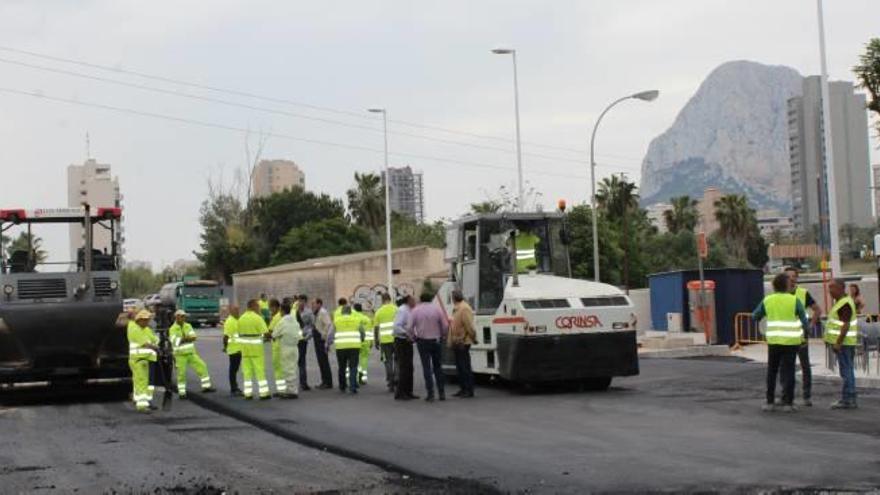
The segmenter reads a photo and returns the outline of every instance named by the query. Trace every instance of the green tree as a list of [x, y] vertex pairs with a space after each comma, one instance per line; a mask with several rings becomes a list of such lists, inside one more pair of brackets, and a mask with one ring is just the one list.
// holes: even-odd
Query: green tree
[[503, 206], [500, 202], [493, 200], [486, 200], [481, 202], [475, 203], [471, 203], [470, 208], [470, 212], [474, 214], [485, 214], [498, 213], [502, 210]]
[[163, 282], [161, 275], [155, 274], [147, 268], [140, 267], [135, 269], [123, 268], [120, 272], [120, 286], [123, 298], [141, 298], [158, 291]]
[[[427, 246], [437, 248], [443, 248], [445, 244], [446, 226], [440, 221], [431, 224], [423, 223], [418, 223], [407, 217], [394, 212], [392, 215], [392, 248], [402, 248], [420, 246]], [[374, 249], [385, 249], [385, 236], [380, 236], [374, 246]]]
[[385, 203], [383, 182], [379, 175], [372, 173], [361, 174], [354, 172], [355, 186], [347, 191], [348, 207], [350, 214], [358, 225], [367, 229], [377, 235], [385, 223]]
[[750, 208], [744, 195], [730, 194], [722, 197], [715, 202], [716, 212], [716, 218], [720, 225], [719, 234], [730, 250], [734, 259], [741, 264], [746, 260], [748, 240], [752, 223], [756, 223], [755, 212]]
[[330, 218], [316, 221], [292, 229], [283, 236], [272, 256], [271, 263], [276, 264], [295, 262], [313, 258], [346, 254], [356, 252], [371, 250], [371, 236], [365, 229], [359, 226], [350, 224], [347, 220], [340, 218]]
[[31, 252], [31, 259], [38, 264], [45, 262], [49, 254], [42, 248], [42, 238], [31, 235], [30, 237], [26, 232], [21, 232], [19, 236], [9, 243], [7, 250], [7, 256], [10, 258], [15, 251]]
[[664, 221], [669, 232], [676, 233], [683, 231], [688, 231], [692, 232], [698, 223], [699, 215], [697, 208], [698, 201], [693, 199], [686, 195], [683, 196], [671, 198], [670, 203], [672, 208], [664, 212]]
[[255, 257], [259, 265], [266, 264], [282, 239], [290, 230], [318, 220], [334, 218], [345, 219], [345, 209], [341, 201], [324, 194], [317, 194], [296, 187], [254, 199], [248, 209], [253, 220], [252, 237], [255, 241]]
[[[870, 94], [871, 98], [867, 106], [871, 110], [880, 118], [880, 38], [872, 38], [865, 44], [865, 51], [860, 57], [860, 63], [853, 68], [853, 70], [859, 81], [859, 86], [864, 89]], [[880, 119], [876, 124], [876, 130], [880, 134]]]
[[240, 202], [235, 196], [228, 194], [216, 194], [203, 201], [200, 211], [200, 222], [202, 229], [200, 247], [201, 251], [194, 253], [204, 266], [204, 275], [208, 278], [232, 284], [232, 273], [252, 268], [258, 264], [254, 254], [253, 239], [248, 228], [244, 226], [245, 212]]
[[606, 210], [609, 215], [613, 218], [618, 218], [626, 215], [629, 211], [638, 209], [638, 205], [639, 197], [636, 184], [628, 181], [621, 176], [613, 175], [603, 179], [600, 183], [596, 195], [596, 199], [598, 208]]

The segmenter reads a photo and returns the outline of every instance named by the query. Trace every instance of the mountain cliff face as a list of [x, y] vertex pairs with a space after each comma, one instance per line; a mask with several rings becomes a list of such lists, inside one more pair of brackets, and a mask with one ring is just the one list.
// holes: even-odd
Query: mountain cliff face
[[686, 194], [700, 198], [705, 187], [716, 186], [724, 192], [746, 194], [752, 204], [760, 209], [774, 207], [786, 213], [791, 210], [787, 112], [787, 99], [801, 94], [802, 76], [792, 68], [781, 66], [770, 66], [748, 61], [732, 61], [724, 64], [713, 70], [678, 115], [670, 128], [651, 142], [642, 164], [641, 195], [643, 204], [648, 205]]

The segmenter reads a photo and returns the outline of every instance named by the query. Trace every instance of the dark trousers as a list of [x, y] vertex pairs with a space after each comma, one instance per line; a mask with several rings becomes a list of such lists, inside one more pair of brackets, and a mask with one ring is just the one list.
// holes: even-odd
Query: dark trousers
[[460, 386], [463, 392], [473, 395], [474, 389], [474, 378], [471, 364], [470, 349], [470, 345], [455, 345], [453, 348], [457, 374]]
[[382, 343], [380, 346], [381, 356], [385, 367], [386, 379], [386, 383], [389, 388], [396, 386], [397, 382], [396, 371], [397, 373], [397, 366], [395, 360], [395, 343]]
[[231, 392], [240, 391], [237, 380], [237, 375], [240, 367], [242, 358], [242, 354], [239, 352], [228, 356], [229, 358], [228, 374], [230, 389]]
[[414, 372], [413, 359], [413, 345], [407, 338], [395, 338], [394, 345], [395, 356], [397, 363], [397, 385], [395, 397], [401, 398], [413, 395], [413, 376]]
[[340, 390], [346, 390], [346, 370], [348, 370], [348, 385], [351, 391], [357, 391], [358, 385], [358, 365], [360, 348], [353, 349], [344, 349], [336, 351], [338, 370], [338, 377], [340, 386]]
[[766, 399], [768, 404], [774, 404], [777, 375], [782, 386], [782, 405], [791, 405], [793, 402], [795, 383], [795, 363], [799, 346], [793, 345], [781, 345], [769, 344], [768, 350], [767, 390]]
[[802, 385], [803, 399], [807, 400], [811, 399], [811, 395], [812, 375], [808, 344], [800, 345], [797, 352], [797, 357], [801, 367], [802, 375]]
[[309, 340], [300, 340], [298, 343], [298, 365], [300, 388], [304, 389], [308, 387], [307, 370], [306, 361], [308, 345]]
[[313, 331], [313, 336], [315, 353], [321, 375], [321, 384], [331, 387], [333, 386], [332, 374], [324, 338], [321, 335], [318, 331]]
[[851, 404], [856, 404], [856, 396], [854, 368], [855, 346], [849, 346], [843, 345], [839, 353], [837, 353], [837, 362], [840, 376], [843, 380], [842, 395], [842, 401]]
[[445, 396], [445, 391], [444, 386], [445, 382], [441, 364], [442, 350], [440, 341], [417, 339], [417, 345], [423, 370], [426, 389], [428, 396], [433, 396], [435, 381], [437, 390], [440, 396]]

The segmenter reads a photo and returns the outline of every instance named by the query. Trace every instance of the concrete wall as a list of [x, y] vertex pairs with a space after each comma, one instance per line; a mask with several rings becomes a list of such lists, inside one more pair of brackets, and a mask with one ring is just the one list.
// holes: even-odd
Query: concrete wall
[[640, 331], [652, 330], [651, 325], [650, 289], [638, 289], [636, 290], [630, 290], [629, 298], [635, 307], [635, 311], [638, 321], [638, 330]]
[[335, 267], [319, 268], [251, 275], [234, 275], [235, 299], [240, 305], [244, 305], [248, 299], [259, 297], [259, 294], [264, 292], [270, 297], [281, 298], [298, 294], [304, 293], [312, 297], [321, 297], [329, 307], [331, 300], [335, 305], [335, 288], [334, 283]]

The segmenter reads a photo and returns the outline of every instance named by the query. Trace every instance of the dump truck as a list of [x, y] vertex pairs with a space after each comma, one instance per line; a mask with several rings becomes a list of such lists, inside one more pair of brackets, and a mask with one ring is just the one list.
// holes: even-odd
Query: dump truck
[[[0, 244], [0, 384], [12, 385], [30, 382], [79, 383], [94, 381], [129, 381], [128, 348], [119, 279], [119, 250], [116, 240], [122, 213], [120, 208], [112, 207], [92, 208], [86, 205], [82, 207], [46, 209], [0, 209]], [[53, 224], [65, 225], [78, 224], [83, 226], [83, 246], [77, 249], [75, 260], [50, 262], [41, 260], [33, 242], [37, 235], [36, 231]], [[106, 229], [111, 240], [110, 252], [94, 249], [93, 241], [95, 229]], [[2, 239], [17, 234], [26, 233], [27, 246], [18, 245], [10, 252]]]
[[162, 286], [159, 292], [159, 303], [155, 306], [156, 322], [161, 327], [168, 327], [173, 323], [175, 311], [179, 309], [184, 311], [189, 315], [188, 319], [195, 325], [201, 325], [216, 326], [220, 320], [220, 299], [222, 295], [222, 289], [216, 281], [208, 280], [200, 280], [186, 276], [183, 280], [168, 283]]
[[[459, 289], [475, 312], [476, 343], [470, 349], [474, 373], [496, 376], [512, 382], [535, 384], [554, 382], [577, 382], [590, 389], [607, 389], [614, 377], [636, 375], [639, 371], [636, 336], [637, 322], [633, 304], [625, 293], [615, 286], [572, 278], [568, 249], [570, 241], [563, 210], [554, 212], [481, 214], [465, 216], [448, 227], [445, 256], [450, 270], [450, 278], [440, 287], [435, 300], [452, 317], [452, 291]], [[447, 354], [444, 358], [444, 373], [455, 375], [454, 361]]]

